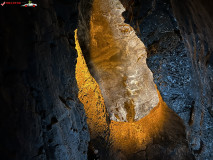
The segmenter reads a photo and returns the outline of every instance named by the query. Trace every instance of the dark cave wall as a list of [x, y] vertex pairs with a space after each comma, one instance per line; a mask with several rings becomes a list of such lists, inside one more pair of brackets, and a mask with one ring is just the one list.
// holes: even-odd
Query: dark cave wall
[[77, 27], [78, 21], [78, 1], [65, 1], [45, 1], [39, 2], [38, 7], [34, 8], [8, 7], [1, 8], [0, 13], [1, 22], [0, 29], [0, 48], [1, 46], [0, 71], [0, 128], [1, 139], [0, 147], [1, 159], [7, 160], [52, 159], [68, 160], [69, 159], [86, 159], [89, 136], [84, 110], [77, 97], [78, 90], [75, 78], [75, 72], [76, 54], [74, 40], [74, 31]]
[[89, 55], [90, 49], [90, 34], [89, 36], [90, 30], [90, 17], [92, 9], [93, 0], [81, 0], [79, 4], [79, 9], [78, 26], [78, 35], [79, 43], [83, 52], [84, 57], [87, 64], [88, 68], [92, 68], [92, 67], [89, 62], [90, 60], [90, 53]]
[[212, 14], [212, 2], [205, 0], [186, 1], [172, 0], [171, 1], [167, 0], [132, 0], [121, 0], [128, 10], [123, 14], [128, 23], [130, 23], [135, 29], [138, 35], [147, 47], [148, 55], [147, 64], [152, 71], [154, 76], [154, 80], [158, 87], [161, 93], [163, 98], [170, 108], [172, 108], [184, 121], [186, 128], [187, 138], [193, 154], [199, 159], [211, 159], [213, 156], [211, 152], [213, 146], [211, 141], [213, 133], [212, 126], [213, 119], [212, 118], [212, 79], [213, 75], [212, 64], [213, 60], [212, 57]]
[[212, 51], [213, 42], [212, 38], [213, 34], [213, 12], [212, 10], [213, 2], [208, 0], [180, 1], [172, 0], [172, 6], [179, 25], [184, 42], [188, 50], [187, 54], [189, 58], [192, 65], [193, 82], [192, 91], [194, 93], [195, 101], [193, 112], [193, 120], [188, 129], [188, 137], [195, 154], [199, 159], [213, 159], [213, 154], [212, 152], [213, 148], [213, 141], [212, 143], [213, 135], [213, 78], [213, 55]]

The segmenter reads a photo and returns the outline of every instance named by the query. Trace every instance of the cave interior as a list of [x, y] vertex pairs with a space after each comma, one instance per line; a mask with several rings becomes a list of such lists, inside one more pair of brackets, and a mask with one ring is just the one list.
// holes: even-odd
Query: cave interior
[[52, 0], [38, 1], [34, 0], [37, 5], [33, 7], [20, 7], [19, 3], [5, 4], [1, 0], [0, 13], [0, 46], [1, 50], [0, 67], [0, 151], [2, 160], [142, 160], [213, 160], [213, 38], [213, 1], [206, 0]]

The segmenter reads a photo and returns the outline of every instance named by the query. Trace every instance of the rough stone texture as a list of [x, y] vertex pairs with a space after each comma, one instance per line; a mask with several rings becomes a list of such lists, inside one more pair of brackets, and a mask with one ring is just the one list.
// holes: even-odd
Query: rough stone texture
[[90, 69], [91, 73], [98, 83], [105, 101], [105, 104], [112, 120], [119, 121], [126, 121], [130, 122], [139, 120], [147, 115], [159, 102], [156, 89], [153, 82], [153, 76], [146, 63], [146, 59], [147, 55], [145, 46], [137, 36], [131, 26], [125, 23], [124, 24], [124, 19], [121, 15], [125, 10], [119, 0], [110, 0], [106, 1], [102, 0], [94, 0], [93, 3], [90, 21], [90, 59], [87, 63], [90, 63], [91, 68]]
[[[1, 50], [0, 67], [0, 147], [1, 159], [11, 160], [20, 159], [26, 160], [31, 159], [86, 159], [87, 145], [89, 138], [83, 107], [77, 99], [77, 88], [74, 76], [76, 55], [74, 47], [74, 30], [77, 26], [77, 6], [78, 0], [58, 0], [50, 1], [46, 0], [38, 3], [39, 7], [33, 8], [17, 8], [12, 5], [1, 7], [0, 14], [0, 46]], [[197, 159], [212, 159], [213, 112], [212, 97], [212, 62], [212, 2], [205, 0], [184, 1], [180, 0], [172, 0], [172, 10], [169, 0], [120, 0], [128, 10], [124, 14], [127, 23], [131, 24], [147, 48], [149, 58], [147, 62], [154, 75], [155, 81], [165, 101], [185, 122], [189, 143], [193, 153]], [[179, 156], [179, 151], [184, 151], [188, 147], [175, 146], [178, 150], [172, 148], [165, 136], [161, 135], [154, 140], [152, 144], [134, 155], [133, 159], [172, 159], [168, 156]], [[89, 41], [88, 36], [90, 15], [89, 11], [92, 0], [83, 0], [80, 7], [79, 28], [84, 32], [79, 32], [79, 37], [85, 45], [81, 45], [85, 51]], [[94, 148], [90, 144], [90, 149], [94, 160]], [[180, 29], [177, 24], [172, 12], [175, 13]], [[95, 145], [99, 146], [104, 144], [99, 140]], [[192, 155], [186, 155], [185, 159], [190, 159]], [[84, 52], [87, 58], [88, 54]]]
[[[185, 128], [182, 122], [178, 116], [173, 112], [167, 111], [164, 113], [160, 112], [160, 113], [153, 116], [153, 120], [148, 118], [150, 116], [154, 114], [149, 114], [147, 117], [148, 121], [146, 121], [142, 124], [138, 121], [134, 123], [120, 122], [111, 121], [110, 126], [110, 135], [112, 138], [112, 142], [108, 141], [110, 147], [115, 147], [114, 150], [110, 148], [110, 155], [111, 159], [126, 159], [169, 159], [194, 159], [193, 155], [191, 154], [186, 140], [185, 133]], [[84, 27], [88, 27], [85, 29], [80, 26], [78, 27], [79, 31], [79, 35], [85, 35], [83, 39], [79, 36], [79, 39], [84, 55], [87, 60], [87, 65], [91, 68], [89, 68], [92, 72], [90, 61], [89, 61], [91, 57], [89, 47], [90, 37], [89, 33], [84, 31], [89, 31], [93, 28], [85, 24], [89, 22], [89, 16], [81, 14], [80, 20], [80, 24], [84, 24]], [[150, 141], [149, 145], [144, 146], [136, 145], [138, 137], [142, 137], [140, 140], [143, 138]], [[98, 145], [104, 141], [98, 140], [92, 140], [91, 148], [97, 149], [102, 148]], [[155, 126], [162, 122], [163, 128]], [[157, 119], [162, 116], [166, 116], [164, 120]], [[95, 157], [94, 153], [88, 157], [92, 159]], [[108, 159], [102, 156], [100, 152], [99, 156], [102, 159]], [[163, 129], [159, 132], [157, 131], [159, 128]], [[104, 34], [105, 30], [99, 34]], [[182, 132], [180, 135], [178, 132], [178, 130]], [[152, 128], [155, 134], [152, 134]], [[147, 137], [143, 137], [144, 133]], [[92, 4], [89, 1], [88, 4]], [[89, 96], [86, 93], [85, 96]], [[175, 139], [174, 136], [178, 136]], [[179, 137], [182, 140], [178, 140]], [[132, 153], [129, 156], [128, 153]], [[183, 48], [183, 43], [181, 43]], [[179, 143], [182, 141], [184, 143]], [[177, 36], [180, 38], [180, 35]], [[140, 120], [143, 122], [143, 119]], [[86, 1], [84, 5], [86, 5]], [[151, 128], [150, 130], [147, 128]], [[134, 138], [134, 134], [136, 138]], [[176, 121], [175, 116], [177, 119]], [[138, 148], [135, 150], [133, 149]]]
[[38, 160], [52, 159], [65, 160], [80, 160], [87, 159], [87, 151], [89, 136], [84, 110], [77, 97], [78, 90], [75, 78], [75, 74], [76, 52], [74, 48], [74, 31], [77, 27], [77, 5], [78, 1], [54, 1], [54, 7], [52, 1], [43, 1], [38, 4], [39, 7], [33, 8], [26, 8], [6, 6], [0, 10], [0, 42], [1, 53], [0, 64], [0, 123], [0, 135], [1, 139], [0, 147], [1, 159], [8, 160], [27, 160], [31, 159]]
[[212, 143], [213, 135], [213, 91], [213, 52], [213, 39], [212, 41], [213, 31], [212, 27], [213, 23], [213, 11], [212, 13], [213, 2], [205, 0], [184, 1], [171, 0], [174, 13], [177, 18], [178, 22], [184, 42], [189, 51], [188, 56], [192, 65], [193, 83], [191, 91], [195, 99], [194, 107], [192, 111], [192, 115], [190, 123], [187, 132], [189, 140], [195, 155], [199, 159], [213, 159], [213, 141]]
[[[107, 122], [106, 110], [99, 86], [89, 72], [77, 40], [76, 38], [76, 47], [78, 51], [78, 57], [76, 67], [76, 78], [79, 89], [79, 98], [84, 105], [91, 137], [90, 146], [89, 159], [93, 159], [98, 156], [100, 160], [109, 159], [154, 159], [163, 159], [194, 159], [190, 152], [186, 139], [185, 128], [181, 119], [175, 112], [168, 108], [168, 107], [161, 97], [158, 91], [159, 101], [157, 106], [145, 117], [135, 122], [119, 122], [111, 120]], [[140, 154], [141, 152], [145, 152], [145, 154]], [[96, 149], [98, 151], [97, 155]]]
[[[191, 81], [192, 83], [191, 67], [190, 63], [187, 57], [187, 52], [181, 39], [180, 34], [175, 21], [174, 17], [172, 17], [172, 11], [168, 1], [161, 0], [153, 1], [143, 0], [145, 1], [138, 1], [134, 4], [137, 8], [133, 9], [135, 13], [132, 13], [133, 19], [130, 24], [136, 27], [139, 26], [138, 35], [147, 46], [148, 56], [147, 62], [149, 67], [153, 73], [155, 82], [158, 86], [163, 98], [170, 108], [171, 108], [183, 118], [187, 114], [189, 115], [193, 99], [191, 91]], [[139, 14], [138, 16], [137, 13], [139, 10], [144, 11]], [[129, 13], [125, 13], [128, 15]]]
[[[149, 67], [153, 73], [155, 82], [158, 86], [163, 98], [170, 108], [171, 108], [184, 120], [186, 127], [186, 131], [189, 143], [193, 154], [199, 159], [212, 159], [212, 137], [213, 133], [212, 128], [212, 84], [212, 32], [212, 5], [209, 1], [186, 1], [172, 0], [172, 8], [169, 0], [142, 0], [128, 1], [122, 0], [123, 4], [127, 7], [127, 12], [123, 13], [128, 23], [131, 24], [147, 47], [149, 57], [147, 61]], [[173, 14], [174, 11], [178, 21], [178, 25]]]

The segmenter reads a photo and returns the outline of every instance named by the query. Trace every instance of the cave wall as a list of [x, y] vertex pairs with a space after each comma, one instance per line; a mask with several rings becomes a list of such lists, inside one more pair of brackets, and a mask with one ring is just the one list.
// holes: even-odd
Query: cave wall
[[[0, 46], [1, 50], [0, 67], [0, 134], [1, 140], [0, 147], [1, 159], [86, 159], [89, 135], [83, 107], [77, 97], [78, 90], [75, 78], [75, 72], [76, 54], [74, 40], [74, 31], [77, 27], [79, 14], [79, 36], [81, 45], [86, 53], [89, 38], [84, 33], [88, 31], [90, 5], [92, 1], [81, 1], [80, 8], [81, 13], [78, 13], [78, 6], [79, 0], [53, 0], [46, 0], [38, 3], [39, 7], [33, 8], [19, 8], [11, 6], [3, 6], [0, 11]], [[123, 15], [127, 22], [133, 26], [138, 35], [147, 47], [148, 55], [147, 63], [154, 75], [154, 79], [164, 100], [183, 120], [186, 127], [187, 138], [192, 152], [198, 159], [211, 159], [213, 145], [212, 141], [213, 136], [212, 81], [213, 66], [212, 45], [212, 2], [207, 0], [184, 1], [180, 0], [161, 0], [120, 0], [127, 10]], [[87, 16], [86, 20], [81, 18]]]
[[172, 0], [154, 0], [150, 1], [146, 0], [137, 0], [133, 1], [129, 0], [122, 0], [123, 4], [126, 6], [127, 10], [124, 14], [125, 19], [134, 27], [142, 41], [144, 42], [147, 47], [149, 57], [147, 61], [149, 67], [153, 73], [155, 82], [159, 88], [163, 98], [170, 108], [174, 110], [184, 121], [186, 128], [187, 138], [193, 154], [194, 154], [197, 159], [211, 159], [213, 156], [211, 152], [213, 146], [211, 141], [213, 133], [212, 128], [212, 72], [213, 74], [212, 65], [212, 33], [212, 2], [205, 0], [186, 1]]
[[213, 47], [212, 49], [213, 43], [212, 39], [213, 31], [212, 27], [213, 23], [213, 14], [212, 10], [213, 2], [206, 0], [183, 1], [171, 0], [173, 10], [178, 22], [183, 40], [188, 50], [187, 55], [192, 65], [192, 71], [193, 79], [192, 92], [194, 93], [195, 101], [194, 106], [192, 112], [192, 120], [187, 130], [188, 134], [189, 141], [195, 154], [198, 159], [213, 159], [212, 149], [213, 151], [213, 141], [212, 143], [213, 135], [213, 78]]
[[164, 100], [165, 100], [169, 107], [173, 109], [180, 117], [186, 121], [188, 121], [187, 117], [189, 116], [191, 106], [193, 102], [193, 97], [191, 92], [192, 84], [191, 65], [188, 59], [187, 55], [187, 51], [182, 40], [178, 26], [174, 16], [173, 15], [171, 6], [169, 1], [161, 0], [155, 0], [151, 1], [145, 0], [140, 1], [135, 1], [132, 5], [130, 2], [127, 6], [127, 12], [123, 14], [127, 21], [134, 27], [138, 34], [138, 35], [145, 44], [147, 48], [148, 54], [147, 63], [149, 67], [153, 73], [155, 83], [157, 84]]
[[[187, 57], [187, 52], [185, 48], [184, 43], [180, 41], [181, 37], [177, 24], [173, 16], [170, 4], [163, 1], [154, 2], [146, 1], [136, 1], [139, 3], [130, 3], [126, 1], [122, 1], [127, 10], [123, 15], [127, 22], [133, 26], [137, 32], [142, 41], [147, 45], [149, 42], [148, 53], [148, 65], [154, 74], [155, 82], [158, 86], [163, 96], [163, 98], [169, 106], [171, 108], [176, 111], [180, 111], [183, 115], [188, 114], [187, 121], [190, 116], [190, 110], [188, 107], [187, 114], [184, 109], [180, 107], [186, 103], [191, 103], [191, 99], [187, 100], [187, 94], [190, 94], [190, 90], [187, 91], [185, 95], [182, 96], [182, 92], [187, 88], [188, 90], [191, 86], [190, 83], [190, 79], [185, 80], [184, 77], [179, 77], [178, 73], [182, 75], [187, 74], [190, 76], [190, 64]], [[188, 144], [186, 140], [185, 133], [177, 136], [180, 138], [180, 136], [185, 143], [177, 144], [179, 140], [171, 138], [174, 134], [170, 134], [173, 129], [169, 129], [172, 125], [165, 122], [165, 128], [163, 129], [163, 133], [157, 134], [157, 136], [150, 137], [154, 140], [150, 144], [145, 147], [145, 149], [141, 148], [139, 152], [135, 154], [133, 159], [138, 156], [142, 159], [195, 159], [191, 153], [190, 149], [188, 149]], [[79, 25], [78, 28], [79, 41], [85, 58], [91, 72], [90, 59], [90, 44], [88, 43], [90, 40], [89, 29], [89, 16], [85, 14], [80, 14], [82, 15], [79, 19], [79, 23], [84, 25]], [[181, 63], [183, 69], [176, 74], [170, 75], [176, 78], [178, 77], [180, 81], [180, 84], [175, 84], [175, 80], [171, 85], [171, 77], [168, 82], [167, 72], [160, 68], [162, 67], [162, 58], [164, 61], [165, 65], [164, 67], [168, 70], [170, 70], [170, 73], [177, 72], [180, 63]], [[175, 130], [181, 129], [181, 130], [185, 131], [185, 127], [181, 125], [182, 121], [178, 122], [179, 125], [174, 125]], [[158, 85], [167, 79], [167, 85], [168, 86]], [[138, 12], [138, 14], [142, 14], [141, 18], [134, 15], [133, 11]], [[143, 27], [140, 28], [139, 24], [137, 20], [141, 20]], [[84, 6], [86, 4], [90, 5], [92, 3], [85, 0]], [[175, 92], [179, 96], [177, 100], [174, 94]], [[157, 80], [156, 79], [157, 76], [161, 76], [161, 79]], [[182, 61], [177, 64], [174, 62], [182, 60]], [[154, 52], [155, 46], [159, 47]], [[180, 88], [181, 83], [185, 88]], [[166, 137], [170, 137], [170, 140], [164, 138]], [[161, 47], [161, 52], [156, 52], [160, 49]], [[166, 93], [163, 91], [167, 92], [168, 97], [166, 97]], [[95, 140], [91, 140], [96, 144]], [[120, 150], [117, 154], [119, 153], [122, 154]], [[140, 12], [145, 11], [144, 14]], [[186, 71], [182, 73], [182, 70]], [[134, 10], [137, 6], [138, 8]], [[133, 17], [137, 19], [135, 20], [133, 18]], [[171, 64], [167, 64], [171, 62], [172, 60]], [[171, 71], [171, 66], [173, 67]], [[176, 132], [174, 135], [178, 134]], [[154, 61], [153, 59], [157, 59]], [[177, 155], [173, 155], [177, 153]]]
[[7, 160], [52, 159], [58, 159], [62, 160], [73, 159], [87, 159], [87, 151], [89, 136], [83, 105], [79, 101], [77, 97], [78, 90], [75, 78], [75, 71], [76, 55], [74, 39], [74, 29], [76, 29], [78, 24], [78, 1], [47, 1], [38, 2], [38, 7], [34, 8], [24, 8], [12, 6], [5, 6], [0, 9], [0, 42], [1, 51], [0, 66], [0, 133], [1, 140], [0, 147], [1, 159]]

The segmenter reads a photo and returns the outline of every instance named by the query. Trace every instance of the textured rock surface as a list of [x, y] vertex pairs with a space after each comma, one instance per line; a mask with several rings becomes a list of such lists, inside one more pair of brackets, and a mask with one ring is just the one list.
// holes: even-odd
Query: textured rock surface
[[54, 7], [52, 1], [44, 1], [39, 3], [37, 9], [6, 6], [0, 10], [0, 19], [1, 23], [0, 28], [0, 45], [1, 49], [0, 68], [0, 134], [1, 140], [0, 147], [1, 159], [8, 160], [27, 160], [31, 159], [40, 160], [50, 159], [67, 160], [73, 159], [80, 160], [87, 159], [87, 151], [89, 136], [83, 106], [78, 100], [77, 95], [78, 91], [75, 76], [76, 52], [74, 48], [74, 29], [77, 28], [77, 14], [78, 16], [77, 5], [78, 1], [54, 1]]
[[[122, 0], [123, 4], [127, 7], [127, 12], [123, 14], [127, 20], [135, 29], [147, 47], [148, 51], [148, 58], [147, 62], [149, 67], [153, 73], [155, 82], [158, 86], [163, 98], [170, 108], [171, 108], [184, 120], [188, 139], [191, 149], [198, 159], [212, 159], [212, 141], [211, 141], [213, 133], [212, 128], [212, 90], [212, 46], [212, 20], [211, 1], [184, 1], [172, 0], [172, 8], [168, 0], [142, 0], [128, 1]], [[174, 12], [178, 22], [177, 24], [176, 20], [172, 12]]]
[[[153, 111], [144, 118], [136, 122], [131, 123], [127, 122], [117, 122], [112, 120], [109, 124], [110, 139], [105, 139], [105, 137], [100, 137], [96, 139], [92, 139], [91, 144], [91, 148], [94, 148], [98, 150], [102, 150], [103, 144], [109, 148], [109, 155], [103, 156], [101, 152], [98, 156], [101, 159], [155, 159], [193, 159], [193, 158], [188, 147], [185, 135], [185, 128], [180, 118], [165, 105], [160, 104], [160, 106], [153, 109]], [[84, 31], [89, 31], [93, 29], [89, 25], [85, 25], [89, 22], [89, 15], [82, 15], [80, 18], [80, 24], [84, 24], [82, 28], [79, 24], [79, 38], [82, 48], [84, 54], [87, 59], [87, 66], [92, 67], [90, 61], [89, 61], [91, 57], [89, 47], [90, 37], [89, 33]], [[95, 97], [85, 89], [81, 91], [81, 97], [86, 97], [81, 101], [83, 102], [88, 117], [91, 119], [98, 116], [92, 114], [91, 110], [96, 110], [100, 111], [103, 106], [103, 100], [101, 100], [101, 94], [99, 99], [101, 103], [92, 104], [83, 100], [88, 99], [87, 97]], [[84, 83], [77, 83], [84, 87], [88, 86], [88, 91], [90, 87], [97, 90], [98, 86], [94, 87], [93, 85], [98, 85], [90, 82], [91, 76], [87, 75], [86, 77], [76, 81], [83, 82]], [[89, 127], [93, 128], [98, 122], [96, 120], [88, 122]], [[104, 34], [109, 31], [104, 30], [98, 34]], [[85, 35], [83, 39], [80, 35]], [[93, 158], [96, 157], [93, 152]], [[102, 122], [103, 118], [99, 120]], [[86, 5], [87, 1], [83, 4]], [[100, 25], [99, 27], [105, 27]], [[94, 71], [91, 69], [90, 67], [90, 71]]]
[[[78, 24], [77, 9], [78, 0], [46, 0], [38, 3], [39, 7], [33, 8], [17, 8], [12, 5], [1, 7], [0, 14], [0, 46], [1, 50], [0, 67], [0, 147], [1, 159], [15, 160], [24, 159], [58, 159], [62, 160], [75, 159], [86, 159], [87, 145], [89, 138], [83, 107], [78, 100], [77, 95], [78, 89], [74, 78], [75, 74], [76, 52], [74, 48], [74, 30]], [[135, 30], [147, 48], [148, 54], [147, 64], [153, 73], [155, 81], [165, 102], [184, 120], [186, 128], [188, 140], [193, 153], [197, 159], [212, 159], [213, 118], [212, 103], [212, 59], [212, 2], [207, 0], [196, 0], [190, 1], [172, 0], [172, 9], [169, 0], [121, 0], [127, 10], [123, 15], [127, 21]], [[184, 151], [188, 149], [183, 132], [184, 126], [178, 122], [181, 132], [181, 143], [176, 142], [170, 136], [163, 134], [158, 134], [149, 145], [133, 155], [132, 159], [171, 159], [171, 155], [177, 159], [193, 159], [189, 152]], [[88, 53], [90, 22], [90, 15], [92, 0], [82, 0], [80, 5], [79, 22], [79, 39], [86, 59], [89, 59]], [[105, 141], [99, 137], [90, 146], [89, 158], [94, 158], [104, 154], [105, 150], [98, 150], [99, 154], [94, 155], [97, 147], [106, 147]], [[116, 154], [111, 156], [124, 158], [123, 154], [118, 150]], [[179, 29], [172, 12], [173, 10], [180, 27]], [[115, 131], [120, 134], [120, 129]]]
[[147, 52], [144, 45], [136, 35], [133, 29], [128, 24], [124, 23], [124, 20], [121, 14], [125, 10], [119, 1], [111, 1], [93, 0], [92, 11], [90, 19], [90, 38], [89, 55], [90, 59], [86, 62], [89, 63], [91, 73], [98, 83], [105, 101], [106, 106], [112, 120], [121, 121], [133, 121], [138, 120], [147, 115], [158, 103], [158, 98], [156, 89], [153, 82], [153, 76], [146, 63]]
[[[192, 83], [191, 66], [187, 56], [187, 52], [185, 48], [184, 44], [181, 39], [178, 27], [172, 14], [171, 6], [169, 5], [169, 1], [160, 0], [152, 1], [145, 0], [143, 1], [136, 1], [132, 7], [133, 13], [124, 13], [126, 17], [131, 17], [130, 14], [132, 14], [132, 20], [128, 19], [131, 25], [138, 29], [138, 35], [144, 42], [147, 47], [148, 55], [147, 63], [149, 67], [153, 73], [155, 82], [158, 86], [162, 96], [170, 108], [171, 108], [177, 113], [184, 119], [184, 115], [190, 114], [190, 108], [192, 104], [193, 98], [191, 91]], [[144, 11], [139, 13], [139, 10]]]
[[193, 83], [191, 91], [195, 99], [191, 119], [187, 131], [189, 140], [195, 155], [196, 155], [197, 159], [213, 159], [213, 141], [212, 143], [213, 135], [213, 91], [213, 52], [213, 42], [212, 38], [213, 34], [213, 16], [212, 8], [213, 4], [212, 1], [201, 0], [189, 1], [180, 1], [172, 0], [172, 5], [173, 9], [178, 21], [183, 39], [185, 44], [189, 51], [187, 54], [189, 58], [192, 65]]
[[102, 160], [106, 159], [130, 159], [168, 159], [172, 160], [181, 159], [193, 159], [193, 157], [189, 150], [185, 135], [185, 128], [181, 119], [175, 112], [168, 108], [168, 107], [158, 92], [159, 102], [157, 106], [145, 117], [135, 122], [119, 122], [111, 120], [107, 121], [107, 117], [108, 117], [101, 92], [97, 82], [94, 79], [89, 72], [76, 37], [76, 48], [78, 52], [78, 55], [76, 67], [76, 78], [79, 89], [79, 99], [84, 105], [91, 137], [90, 148], [91, 148], [89, 153], [88, 158], [93, 160], [97, 158]]

